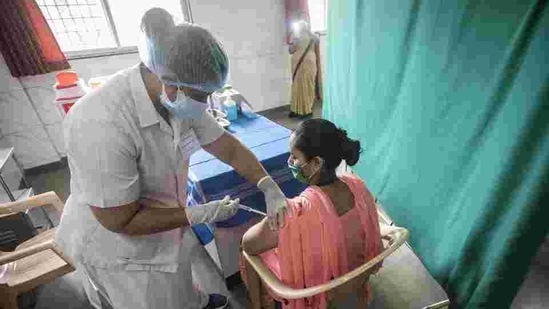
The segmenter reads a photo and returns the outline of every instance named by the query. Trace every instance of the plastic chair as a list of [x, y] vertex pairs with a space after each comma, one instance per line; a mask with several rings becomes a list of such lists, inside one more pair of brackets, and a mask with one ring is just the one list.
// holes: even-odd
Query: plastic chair
[[[74, 269], [69, 260], [54, 243], [55, 228], [51, 228], [18, 245], [14, 252], [4, 252], [0, 251], [0, 266], [8, 264], [7, 275], [7, 279], [5, 283], [0, 283], [0, 308], [13, 309], [18, 308], [17, 300], [17, 296], [22, 293], [30, 291], [38, 286], [52, 281], [57, 278], [73, 271]], [[38, 207], [50, 208], [60, 213], [62, 212], [64, 204], [54, 192], [49, 192], [6, 204], [0, 204], [0, 217]]]
[[358, 308], [365, 308], [367, 304], [364, 295], [364, 291], [373, 267], [377, 265], [399, 248], [407, 240], [409, 233], [407, 229], [399, 227], [389, 226], [384, 224], [380, 224], [382, 239], [384, 242], [384, 249], [379, 255], [355, 269], [339, 277], [320, 285], [299, 289], [293, 288], [285, 284], [272, 273], [270, 269], [266, 266], [258, 256], [250, 255], [245, 252], [242, 253], [248, 263], [252, 266], [268, 289], [277, 297], [287, 300], [306, 298], [326, 292], [329, 303], [338, 301], [350, 293], [356, 293], [358, 301]]

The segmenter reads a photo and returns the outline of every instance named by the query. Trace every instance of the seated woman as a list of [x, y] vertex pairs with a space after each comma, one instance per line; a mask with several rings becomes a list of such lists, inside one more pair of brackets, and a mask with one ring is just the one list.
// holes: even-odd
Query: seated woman
[[[340, 276], [356, 268], [379, 254], [382, 248], [381, 243], [377, 212], [374, 199], [362, 181], [354, 175], [336, 176], [336, 169], [344, 159], [351, 166], [358, 162], [360, 153], [360, 142], [349, 139], [346, 133], [327, 120], [314, 119], [303, 122], [292, 135], [290, 139], [290, 156], [288, 164], [296, 178], [310, 185], [299, 197], [288, 200], [288, 211], [283, 228], [278, 231], [271, 231], [265, 219], [248, 230], [242, 239], [242, 247], [248, 254], [259, 255], [272, 272], [285, 283], [295, 288], [302, 288], [318, 285]], [[261, 281], [253, 269], [241, 257], [240, 266], [242, 277], [248, 288], [252, 308], [273, 307], [273, 300], [265, 290], [261, 288]], [[285, 302], [285, 308], [326, 308], [327, 302], [326, 295], [322, 294], [311, 298]], [[364, 293], [357, 296], [366, 302], [369, 295], [366, 287]]]

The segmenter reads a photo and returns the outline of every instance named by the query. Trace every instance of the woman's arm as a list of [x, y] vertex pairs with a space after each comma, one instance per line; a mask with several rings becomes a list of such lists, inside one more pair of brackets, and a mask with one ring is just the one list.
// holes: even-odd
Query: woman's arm
[[265, 218], [260, 222], [249, 229], [244, 235], [242, 241], [242, 246], [245, 252], [252, 255], [257, 255], [277, 247], [278, 245], [278, 231], [274, 231], [270, 230], [268, 226], [267, 219]]
[[289, 48], [289, 53], [291, 54], [295, 53], [296, 49], [296, 45], [294, 43], [290, 43]]
[[289, 53], [291, 54], [295, 53], [296, 49], [297, 49], [297, 45], [298, 41], [293, 35], [291, 35], [289, 45]]

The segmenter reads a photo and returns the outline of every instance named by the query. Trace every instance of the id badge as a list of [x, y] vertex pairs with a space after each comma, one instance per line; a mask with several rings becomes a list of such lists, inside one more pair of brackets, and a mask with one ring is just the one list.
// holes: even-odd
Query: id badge
[[186, 133], [181, 134], [180, 139], [179, 147], [180, 147], [183, 157], [188, 159], [193, 154], [199, 150], [201, 149], [201, 147], [197, 137], [193, 129], [189, 129]]

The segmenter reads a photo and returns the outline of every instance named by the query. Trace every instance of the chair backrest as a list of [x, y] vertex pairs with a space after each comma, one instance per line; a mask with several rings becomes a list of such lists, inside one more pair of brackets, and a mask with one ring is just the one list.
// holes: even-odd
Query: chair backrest
[[388, 241], [388, 246], [378, 255], [364, 264], [353, 270], [339, 277], [320, 285], [299, 289], [295, 289], [286, 285], [278, 279], [262, 261], [258, 256], [254, 256], [243, 252], [245, 258], [255, 270], [268, 288], [278, 297], [288, 300], [306, 298], [340, 288], [344, 290], [360, 288], [366, 279], [367, 280], [373, 268], [399, 248], [407, 240], [409, 233], [407, 229], [399, 227], [385, 226], [381, 225], [381, 231], [382, 239]]
[[[70, 259], [62, 253], [55, 243], [53, 238], [54, 234], [54, 229], [48, 231], [35, 236], [17, 247], [16, 251], [10, 252], [0, 252], [0, 265], [12, 262], [24, 257], [31, 255], [44, 250], [51, 249], [64, 260], [71, 265]], [[0, 204], [0, 217], [4, 217], [31, 209], [39, 207], [49, 208], [53, 207], [53, 210], [61, 213], [65, 204], [60, 199], [54, 191], [47, 192], [20, 200], [3, 204]]]
[[[0, 251], [0, 265], [5, 271], [3, 275], [0, 294], [3, 294], [0, 307], [13, 308], [17, 308], [17, 297], [22, 293], [30, 291], [41, 285], [48, 283], [59, 277], [74, 271], [74, 267], [70, 260], [55, 243], [55, 227], [36, 235], [20, 244], [16, 247], [14, 251], [8, 252]], [[54, 192], [49, 192], [18, 201], [5, 204], [0, 204], [0, 217], [4, 218], [11, 215], [21, 213], [27, 210], [41, 206], [46, 207], [53, 207], [61, 213], [64, 205]]]
[[28, 214], [21, 212], [0, 216], [0, 251], [13, 251], [20, 244], [36, 236], [37, 230], [34, 225]]
[[[34, 239], [27, 243], [17, 252], [11, 252], [8, 254], [0, 252], [0, 265], [10, 262], [15, 261], [20, 258], [30, 255], [45, 249], [51, 249], [70, 265], [74, 265], [70, 258], [63, 253], [55, 243], [52, 231], [47, 232], [39, 235]], [[0, 217], [38, 207], [44, 207], [53, 206], [60, 214], [63, 210], [64, 204], [54, 191], [44, 193], [18, 201], [5, 204], [0, 204]], [[98, 290], [95, 285], [90, 276], [84, 271], [84, 274], [94, 289], [100, 293], [103, 298], [107, 301], [110, 306], [114, 308], [107, 295]], [[47, 237], [47, 241], [42, 241]]]
[[60, 214], [63, 210], [64, 204], [60, 199], [54, 191], [48, 192], [33, 196], [20, 200], [3, 204], [0, 204], [0, 216], [4, 215], [8, 215], [13, 213], [22, 212], [34, 208], [39, 207], [43, 207], [47, 208], [50, 206], [54, 207]]

